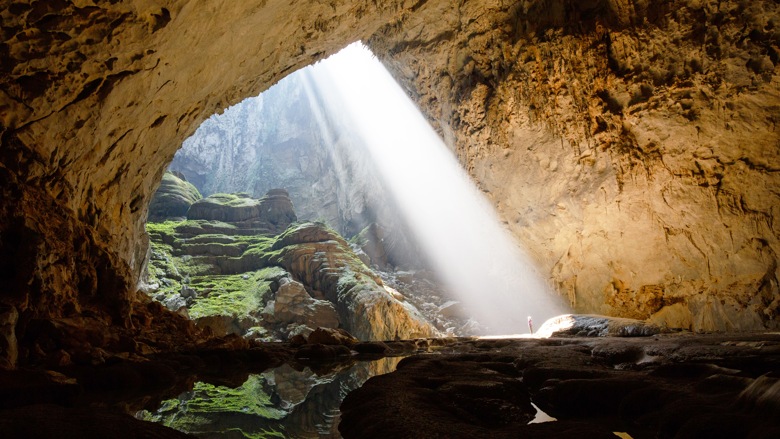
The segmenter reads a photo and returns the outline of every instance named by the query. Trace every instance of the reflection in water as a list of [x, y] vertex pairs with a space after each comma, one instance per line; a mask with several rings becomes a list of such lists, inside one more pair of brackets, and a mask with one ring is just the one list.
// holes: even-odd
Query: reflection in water
[[287, 365], [255, 375], [251, 375], [240, 387], [232, 388], [201, 382], [196, 383], [191, 391], [184, 392], [175, 399], [164, 401], [156, 412], [142, 411], [137, 414], [137, 418], [159, 423], [204, 438], [338, 438], [339, 407], [344, 397], [351, 391], [359, 387], [371, 376], [392, 372], [402, 357], [392, 357], [369, 362], [359, 362], [349, 367], [318, 375], [308, 368], [297, 370]]

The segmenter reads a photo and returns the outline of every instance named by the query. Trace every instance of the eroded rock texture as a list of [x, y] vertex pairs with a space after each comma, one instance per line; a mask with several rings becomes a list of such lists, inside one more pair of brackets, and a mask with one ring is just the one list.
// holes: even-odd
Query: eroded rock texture
[[777, 72], [780, 10], [776, 2], [652, 1], [611, 0], [607, 1], [487, 1], [448, 5], [429, 1], [399, 24], [389, 25], [371, 39], [370, 44], [417, 100], [485, 192], [490, 196], [511, 229], [530, 249], [562, 294], [567, 295], [576, 310], [651, 319], [659, 323], [697, 330], [749, 330], [778, 325], [778, 216], [780, 212], [780, 144], [776, 125], [780, 107]]
[[202, 198], [202, 196], [195, 186], [188, 182], [181, 174], [176, 174], [167, 172], [163, 175], [161, 183], [151, 200], [148, 211], [148, 221], [163, 221], [167, 218], [178, 218], [185, 217], [191, 205]]
[[289, 73], [369, 34], [414, 6], [414, 2], [394, 1], [372, 3], [341, 1], [326, 4], [313, 1], [294, 4], [278, 0], [243, 3], [166, 1], [91, 2], [80, 1], [28, 2], [3, 1], [0, 10], [2, 76], [0, 80], [1, 196], [0, 246], [3, 299], [19, 311], [21, 327], [31, 318], [53, 318], [78, 315], [88, 308], [107, 316], [100, 318], [107, 325], [132, 326], [130, 318], [136, 283], [141, 273], [148, 245], [143, 230], [147, 205], [165, 169], [183, 140], [208, 116], [245, 97], [255, 95]]
[[231, 2], [166, 0], [14, 2], [5, 0], [0, 9], [0, 70], [0, 194], [0, 266], [3, 300], [19, 311], [19, 338], [30, 319], [72, 316], [91, 308], [106, 325], [130, 326], [135, 285], [147, 254], [143, 227], [148, 201], [179, 144], [206, 117], [245, 97], [257, 94], [288, 73], [325, 56], [352, 41], [371, 38], [371, 46], [388, 63], [443, 134], [519, 236], [578, 310], [644, 317], [696, 329], [753, 329], [776, 324], [778, 309], [778, 137], [775, 127], [778, 110], [778, 5], [771, 1], [538, 0], [506, 3], [495, 0], [455, 3], [442, 1]]

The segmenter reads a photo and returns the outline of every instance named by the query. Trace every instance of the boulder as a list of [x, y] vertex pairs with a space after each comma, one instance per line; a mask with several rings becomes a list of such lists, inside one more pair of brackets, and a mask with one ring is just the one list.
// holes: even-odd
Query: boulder
[[336, 345], [352, 346], [358, 343], [360, 341], [345, 330], [338, 328], [316, 328], [309, 336], [307, 340], [309, 344]]
[[209, 328], [214, 336], [224, 336], [230, 334], [240, 334], [241, 332], [236, 322], [234, 317], [227, 315], [211, 315], [198, 318], [194, 321], [199, 328]]
[[621, 337], [648, 336], [662, 333], [662, 328], [650, 322], [633, 319], [594, 315], [565, 314], [548, 320], [535, 332], [535, 336], [542, 337], [575, 336], [596, 337], [617, 336]]
[[277, 291], [272, 310], [272, 319], [281, 324], [299, 323], [312, 328], [319, 327], [335, 328], [339, 326], [338, 314], [330, 302], [312, 298], [302, 283], [283, 278]]
[[259, 217], [259, 200], [252, 198], [249, 194], [237, 193], [235, 194], [214, 194], [200, 200], [193, 204], [187, 214], [187, 218], [191, 220], [207, 220], [212, 221], [235, 222], [243, 221]]
[[165, 307], [172, 311], [177, 311], [182, 308], [185, 308], [187, 305], [186, 299], [180, 295], [173, 295], [164, 300], [163, 303]]
[[162, 180], [150, 203], [149, 207], [148, 220], [155, 222], [164, 221], [168, 219], [184, 217], [192, 204], [202, 198], [200, 192], [179, 173], [166, 172], [163, 176]]

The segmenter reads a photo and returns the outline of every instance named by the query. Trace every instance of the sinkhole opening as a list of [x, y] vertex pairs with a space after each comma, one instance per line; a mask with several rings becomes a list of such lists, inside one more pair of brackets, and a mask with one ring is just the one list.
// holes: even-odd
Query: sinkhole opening
[[180, 148], [150, 206], [148, 228], [152, 247], [145, 290], [172, 310], [184, 313], [217, 334], [233, 333], [269, 341], [309, 335], [317, 326], [341, 327], [362, 338], [404, 338], [443, 335], [527, 334], [544, 321], [567, 310], [515, 238], [503, 226], [494, 209], [408, 95], [371, 51], [358, 41], [325, 60], [295, 72], [259, 96], [244, 101], [207, 120]]

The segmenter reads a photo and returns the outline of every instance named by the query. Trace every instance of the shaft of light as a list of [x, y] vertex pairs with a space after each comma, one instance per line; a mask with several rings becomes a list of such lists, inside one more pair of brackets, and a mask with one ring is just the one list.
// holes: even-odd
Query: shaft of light
[[492, 207], [482, 195], [420, 112], [380, 62], [361, 43], [355, 43], [328, 59], [313, 66], [311, 76], [327, 111], [342, 112], [354, 125], [392, 196], [435, 269], [447, 286], [465, 306], [469, 314], [492, 333], [520, 333], [528, 331], [527, 316], [541, 322], [565, 310], [511, 236], [501, 225]]

